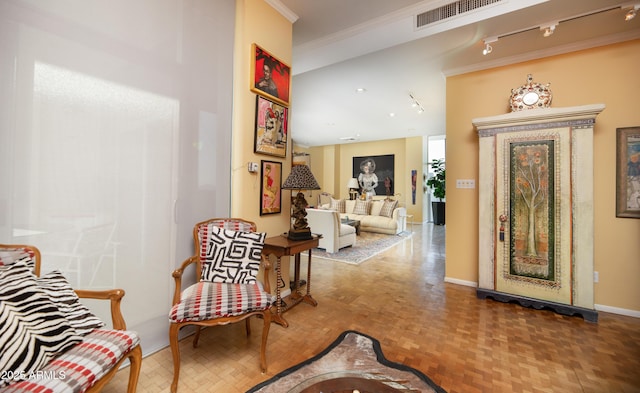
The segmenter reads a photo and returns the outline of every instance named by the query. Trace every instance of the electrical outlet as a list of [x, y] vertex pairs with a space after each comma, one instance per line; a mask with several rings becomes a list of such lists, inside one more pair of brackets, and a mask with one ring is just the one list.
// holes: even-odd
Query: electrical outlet
[[249, 162], [248, 165], [248, 170], [250, 173], [254, 173], [258, 172], [258, 163], [254, 162]]
[[471, 189], [475, 188], [475, 180], [473, 179], [457, 179], [456, 182], [456, 188], [465, 189]]
[[594, 271], [594, 283], [600, 282], [599, 281], [599, 273], [598, 271]]

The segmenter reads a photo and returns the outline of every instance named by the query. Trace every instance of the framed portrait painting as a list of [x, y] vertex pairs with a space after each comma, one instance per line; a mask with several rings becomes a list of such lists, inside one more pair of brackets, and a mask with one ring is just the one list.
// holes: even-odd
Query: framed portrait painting
[[251, 90], [260, 95], [265, 96], [284, 105], [289, 105], [291, 74], [290, 66], [281, 61], [267, 52], [256, 44], [252, 44], [251, 83]]
[[269, 155], [286, 158], [287, 146], [288, 124], [288, 108], [259, 95], [256, 98], [256, 110], [255, 131], [254, 152]]
[[640, 127], [635, 127], [617, 128], [617, 142], [616, 146], [617, 150], [616, 177], [616, 216], [624, 218], [640, 218]]
[[394, 160], [395, 156], [392, 154], [386, 155], [353, 157], [352, 170], [352, 177], [356, 178], [360, 186], [360, 191], [370, 197], [383, 195], [390, 196], [394, 196]]
[[275, 214], [281, 212], [281, 186], [282, 164], [283, 163], [263, 160], [261, 162], [261, 186], [260, 209], [260, 215]]

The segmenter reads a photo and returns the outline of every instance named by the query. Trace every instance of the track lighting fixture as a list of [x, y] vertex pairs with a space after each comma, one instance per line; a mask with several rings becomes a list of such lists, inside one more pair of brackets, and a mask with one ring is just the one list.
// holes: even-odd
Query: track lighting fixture
[[558, 23], [556, 22], [554, 22], [549, 24], [543, 25], [540, 26], [540, 30], [544, 32], [543, 35], [544, 37], [548, 37], [552, 35], [553, 34]]
[[485, 47], [482, 52], [483, 55], [486, 55], [491, 53], [493, 48], [492, 47], [490, 44], [491, 43], [497, 42], [498, 38], [499, 37], [488, 37], [483, 40], [485, 45]]
[[412, 93], [409, 93], [409, 96], [411, 100], [411, 106], [414, 108], [416, 108], [418, 114], [422, 114], [425, 111], [423, 107], [419, 101], [414, 97]]

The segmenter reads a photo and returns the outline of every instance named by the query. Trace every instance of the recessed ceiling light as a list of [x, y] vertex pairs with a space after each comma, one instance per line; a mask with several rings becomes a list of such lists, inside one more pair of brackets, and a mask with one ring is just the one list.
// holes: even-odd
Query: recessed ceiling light
[[356, 88], [356, 92], [359, 93], [363, 93], [367, 91], [365, 88]]
[[394, 117], [397, 115], [395, 113], [391, 112], [390, 114], [389, 112], [389, 117]]

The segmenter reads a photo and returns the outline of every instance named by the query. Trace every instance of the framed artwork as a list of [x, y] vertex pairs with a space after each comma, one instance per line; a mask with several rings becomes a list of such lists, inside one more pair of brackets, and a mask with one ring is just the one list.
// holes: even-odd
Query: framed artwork
[[640, 127], [629, 127], [625, 128], [617, 128], [617, 142], [616, 146], [617, 150], [616, 179], [616, 216], [624, 218], [640, 218]]
[[353, 162], [352, 171], [353, 177], [357, 179], [360, 186], [360, 191], [370, 197], [370, 196], [381, 195], [394, 196], [394, 154], [388, 155], [369, 156], [357, 157], [353, 157]]
[[254, 152], [269, 155], [286, 158], [287, 147], [288, 125], [288, 108], [259, 95], [256, 98], [256, 109], [255, 132]]
[[283, 163], [263, 160], [261, 162], [261, 186], [260, 209], [260, 215], [281, 213], [281, 190], [282, 164]]
[[260, 95], [265, 96], [284, 105], [289, 105], [291, 74], [290, 66], [279, 60], [257, 45], [252, 43], [251, 83], [251, 90]]

